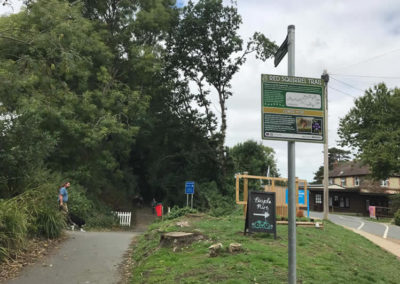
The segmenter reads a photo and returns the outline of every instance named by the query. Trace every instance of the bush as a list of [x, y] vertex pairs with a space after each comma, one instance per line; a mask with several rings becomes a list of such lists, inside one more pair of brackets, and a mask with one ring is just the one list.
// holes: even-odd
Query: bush
[[69, 202], [68, 200], [69, 211], [75, 215], [80, 217], [84, 219], [85, 220], [89, 218], [93, 213], [94, 207], [94, 203], [86, 197], [86, 194], [84, 189], [78, 185], [77, 185], [72, 188], [74, 189], [69, 191]]
[[397, 211], [394, 216], [394, 220], [396, 225], [400, 226], [400, 209], [398, 210]]
[[169, 214], [164, 218], [167, 220], [174, 219], [185, 215], [191, 213], [195, 213], [199, 212], [195, 209], [194, 209], [187, 207], [179, 208], [178, 206], [174, 206], [171, 210]]
[[236, 204], [233, 198], [234, 194], [233, 193], [226, 196], [222, 195], [216, 183], [214, 182], [208, 182], [206, 183], [202, 183], [198, 185], [198, 197], [195, 204], [201, 210], [207, 211], [208, 209], [210, 215], [218, 217], [219, 216], [230, 214], [235, 210]]
[[391, 196], [390, 197], [390, 201], [389, 205], [393, 213], [396, 213], [399, 209], [400, 211], [400, 194], [396, 194]]
[[119, 225], [119, 220], [117, 216], [112, 214], [112, 213], [99, 212], [98, 214], [94, 214], [87, 219], [86, 222], [87, 227], [96, 228], [111, 228]]
[[63, 229], [66, 225], [64, 216], [59, 210], [55, 210], [52, 208], [48, 208], [44, 207], [39, 213], [36, 219], [37, 233], [42, 236], [49, 238], [58, 238], [61, 234]]
[[14, 203], [10, 202], [1, 202], [0, 205], [0, 259], [3, 259], [11, 254], [13, 254], [23, 247], [25, 242], [28, 230], [27, 221], [27, 217], [21, 207]]

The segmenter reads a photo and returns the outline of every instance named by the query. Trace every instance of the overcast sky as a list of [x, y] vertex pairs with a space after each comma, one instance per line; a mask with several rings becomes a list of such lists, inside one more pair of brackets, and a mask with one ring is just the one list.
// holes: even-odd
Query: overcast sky
[[[400, 16], [400, 4], [398, 0], [343, 0], [337, 1], [305, 0], [301, 1], [251, 0], [238, 0], [238, 9], [243, 18], [243, 22], [240, 33], [245, 40], [258, 30], [280, 45], [286, 36], [288, 25], [296, 25], [296, 76], [319, 78], [325, 68], [331, 77], [329, 84], [329, 147], [337, 146], [337, 131], [339, 119], [345, 115], [354, 104], [354, 98], [361, 96], [364, 90], [380, 82], [385, 82], [389, 87], [400, 86]], [[282, 177], [287, 177], [287, 142], [261, 140], [261, 93], [260, 74], [272, 74], [287, 75], [287, 57], [282, 61], [278, 68], [274, 68], [272, 60], [262, 62], [250, 57], [232, 81], [234, 95], [228, 101], [228, 115], [227, 145], [231, 146], [249, 139], [259, 141], [275, 150], [278, 167]], [[323, 163], [323, 144], [296, 143], [296, 176], [311, 181], [314, 173]], [[11, 8], [1, 7], [0, 12], [11, 12]], [[182, 6], [188, 0], [177, 0]], [[13, 3], [17, 5], [20, 1], [14, 0]], [[215, 99], [215, 107], [219, 106]]]

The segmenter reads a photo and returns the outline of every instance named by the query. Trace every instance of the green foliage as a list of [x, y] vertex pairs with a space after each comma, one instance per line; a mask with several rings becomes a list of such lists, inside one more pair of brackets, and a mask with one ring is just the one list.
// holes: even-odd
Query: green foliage
[[63, 215], [60, 211], [53, 208], [45, 207], [39, 211], [39, 213], [36, 218], [37, 233], [42, 236], [53, 239], [58, 238], [61, 234], [66, 225], [65, 219]]
[[137, 121], [146, 110], [148, 103], [148, 95], [139, 92], [135, 86], [131, 86], [115, 72], [113, 48], [107, 45], [106, 28], [82, 17], [82, 7], [78, 2], [71, 6], [66, 1], [44, 0], [30, 3], [29, 7], [18, 14], [0, 18], [0, 29], [7, 31], [7, 36], [0, 38], [0, 47], [3, 51], [0, 56], [0, 79], [5, 83], [0, 87], [1, 115], [7, 117], [1, 128], [4, 141], [1, 154], [5, 163], [0, 165], [3, 169], [3, 187], [9, 196], [24, 192], [36, 167], [43, 166], [70, 177], [87, 188], [91, 193], [99, 195], [107, 188], [120, 188], [127, 194], [135, 191], [135, 183], [129, 183], [133, 176], [129, 163], [131, 146], [138, 131]]
[[252, 140], [249, 140], [242, 143], [239, 143], [230, 149], [229, 152], [234, 162], [235, 173], [240, 173], [247, 172], [251, 175], [266, 176], [268, 168], [270, 177], [275, 177], [279, 176], [275, 158], [275, 153], [273, 149], [269, 147], [263, 145]]
[[96, 212], [95, 214], [91, 214], [86, 221], [86, 226], [89, 228], [111, 228], [119, 225], [119, 221], [118, 217], [110, 213], [102, 212]]
[[236, 205], [233, 197], [234, 197], [232, 190], [227, 195], [223, 195], [217, 184], [213, 181], [211, 182], [207, 182], [196, 185], [197, 188], [196, 193], [195, 203], [195, 207], [203, 211], [209, 211], [210, 215], [215, 216], [220, 216], [230, 214], [235, 210]]
[[0, 246], [3, 257], [14, 253], [24, 245], [28, 231], [27, 216], [23, 209], [23, 204], [18, 205], [13, 202], [4, 202], [4, 201], [0, 203]]
[[374, 177], [378, 179], [384, 179], [400, 171], [400, 149], [397, 142], [400, 141], [400, 122], [398, 114], [398, 107], [400, 104], [400, 89], [388, 89], [384, 82], [365, 91], [365, 95], [355, 100], [355, 105], [345, 117], [340, 120], [340, 127], [338, 132], [342, 146], [346, 145], [358, 151], [358, 155], [364, 163], [370, 166]]
[[322, 166], [320, 166], [316, 172], [314, 174], [313, 180], [312, 184], [321, 184], [323, 183], [324, 171], [324, 167]]
[[399, 209], [400, 211], [400, 194], [397, 194], [390, 196], [390, 204], [389, 202], [390, 206], [391, 212], [395, 212], [394, 213], [398, 211]]
[[397, 211], [394, 216], [394, 220], [396, 225], [400, 226], [400, 209], [398, 210]]
[[73, 189], [69, 190], [69, 195], [68, 208], [70, 212], [84, 219], [86, 219], [91, 215], [93, 211], [97, 211], [92, 200], [88, 199], [88, 198], [85, 191], [81, 186], [73, 184]]
[[187, 214], [192, 213], [197, 213], [198, 211], [189, 207], [183, 207], [181, 208], [177, 206], [175, 206], [171, 209], [170, 213], [163, 219], [168, 220], [175, 219], [179, 217], [184, 216]]
[[206, 117], [208, 130], [213, 135], [216, 121], [215, 116], [210, 108], [211, 102], [209, 97], [212, 89], [218, 94], [221, 125], [218, 133], [214, 136], [217, 142], [219, 161], [225, 175], [224, 147], [227, 124], [226, 119], [226, 101], [232, 95], [231, 86], [231, 80], [245, 62], [247, 56], [251, 53], [256, 52], [259, 58], [264, 60], [272, 56], [276, 49], [276, 45], [260, 33], [255, 33], [245, 46], [238, 32], [242, 21], [234, 2], [225, 6], [222, 0], [201, 0], [194, 3], [190, 0], [182, 10], [181, 18], [170, 33], [167, 39], [167, 64], [169, 72], [181, 72], [185, 80], [190, 80], [198, 88], [194, 96]]
[[328, 160], [329, 170], [332, 170], [334, 166], [335, 163], [345, 162], [350, 160], [351, 151], [349, 151], [334, 147], [328, 149]]
[[[28, 1], [21, 13], [0, 17], [0, 29], [2, 33], [0, 40], [0, 114], [4, 119], [0, 121], [0, 198], [16, 198], [26, 203], [27, 229], [31, 236], [55, 231], [46, 208], [56, 206], [56, 192], [60, 185], [45, 181], [69, 179], [72, 183], [69, 206], [71, 212], [86, 219], [88, 224], [110, 226], [114, 221], [107, 211], [102, 211], [99, 198], [115, 209], [132, 207], [132, 198], [141, 194], [146, 201], [154, 197], [171, 205], [185, 203], [185, 196], [180, 193], [186, 180], [194, 180], [200, 184], [214, 180], [216, 191], [210, 190], [210, 201], [204, 193], [199, 202], [206, 209], [227, 208], [233, 192], [224, 178], [230, 174], [229, 154], [224, 145], [226, 122], [226, 100], [232, 95], [230, 81], [251, 52], [263, 60], [271, 56], [277, 46], [258, 32], [245, 43], [238, 34], [241, 18], [234, 3], [226, 5], [221, 0], [203, 0], [188, 4], [184, 9], [177, 9], [172, 0], [68, 1], [54, 0]], [[220, 96], [222, 126], [217, 133], [217, 120], [210, 108], [210, 92], [214, 88]], [[199, 89], [188, 88], [193, 81]], [[212, 213], [219, 216], [225, 209]], [[35, 187], [42, 193], [36, 197]]]

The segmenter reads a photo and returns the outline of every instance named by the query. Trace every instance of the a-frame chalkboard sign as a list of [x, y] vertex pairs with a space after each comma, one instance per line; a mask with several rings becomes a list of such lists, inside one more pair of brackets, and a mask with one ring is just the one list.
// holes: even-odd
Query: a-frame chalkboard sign
[[274, 238], [276, 239], [276, 205], [275, 192], [266, 192], [250, 191], [248, 196], [246, 217], [244, 233], [264, 232], [274, 234]]

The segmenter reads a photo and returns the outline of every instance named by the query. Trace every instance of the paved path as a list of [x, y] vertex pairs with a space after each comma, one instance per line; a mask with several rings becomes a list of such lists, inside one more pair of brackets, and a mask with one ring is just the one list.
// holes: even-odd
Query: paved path
[[[384, 238], [385, 239], [389, 239], [400, 240], [400, 227], [394, 225], [369, 221], [364, 218], [360, 217], [343, 215], [335, 214], [329, 214], [329, 220], [334, 223], [354, 229], [355, 229]], [[320, 218], [324, 217], [322, 212], [310, 212], [310, 217]]]
[[76, 232], [68, 231], [69, 239], [65, 241], [60, 249], [53, 252], [53, 254], [41, 260], [37, 263], [23, 270], [20, 276], [5, 283], [12, 284], [24, 284], [28, 283], [33, 284], [103, 284], [109, 284], [116, 283], [120, 280], [120, 276], [118, 272], [118, 266], [123, 259], [124, 252], [128, 249], [133, 237], [139, 234], [134, 232]]
[[134, 232], [90, 232], [68, 231], [69, 239], [64, 242], [59, 249], [55, 250], [51, 255], [40, 260], [35, 264], [24, 269], [18, 277], [7, 282], [7, 284], [109, 284], [119, 283], [121, 277], [118, 268], [119, 264], [123, 261], [123, 257], [134, 237], [144, 232], [149, 224], [153, 221], [154, 217], [151, 213], [151, 209], [147, 208], [143, 208], [137, 212], [137, 220]]

